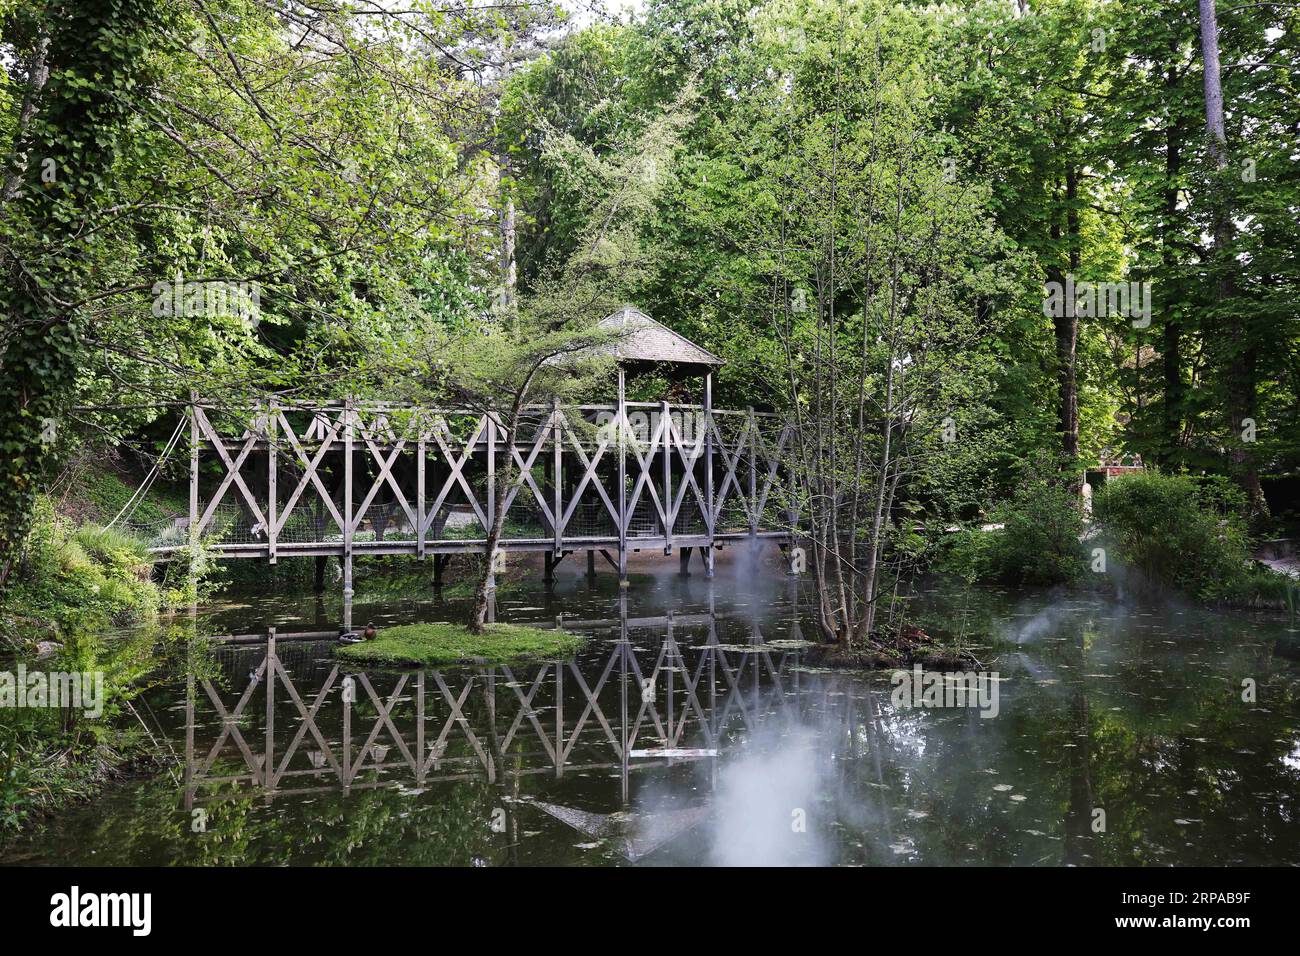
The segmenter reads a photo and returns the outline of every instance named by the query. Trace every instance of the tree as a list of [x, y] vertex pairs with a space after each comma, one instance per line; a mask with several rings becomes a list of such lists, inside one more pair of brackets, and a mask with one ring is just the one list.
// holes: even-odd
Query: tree
[[[552, 134], [547, 150], [556, 163], [582, 163], [593, 185], [588, 193], [582, 234], [566, 261], [536, 279], [511, 316], [496, 310], [449, 325], [429, 321], [392, 341], [380, 343], [368, 362], [374, 382], [397, 378], [396, 393], [421, 405], [466, 408], [486, 417], [496, 430], [504, 451], [495, 471], [496, 487], [468, 626], [480, 634], [487, 623], [488, 595], [495, 571], [509, 496], [530, 476], [521, 472], [512, 450], [529, 426], [540, 428], [568, 402], [588, 397], [597, 383], [608, 374], [620, 332], [599, 327], [600, 320], [624, 302], [624, 293], [645, 264], [639, 236], [655, 193], [669, 185], [683, 103], [654, 120], [628, 152], [601, 160], [564, 135]], [[619, 441], [627, 429], [619, 425]]]
[[732, 119], [732, 154], [744, 157], [747, 230], [732, 238], [768, 278], [761, 303], [784, 352], [779, 387], [795, 438], [786, 463], [792, 486], [793, 531], [810, 544], [822, 636], [849, 645], [876, 638], [890, 581], [910, 551], [916, 489], [933, 459], [979, 442], [974, 424], [992, 375], [993, 344], [1000, 330], [992, 303], [1009, 292], [1001, 238], [986, 212], [982, 188], [958, 180], [933, 138], [923, 47], [909, 46], [907, 28], [831, 4], [820, 28], [804, 26], [797, 44], [788, 43], [789, 31], [771, 30], [776, 39], [761, 51], [771, 66], [769, 83], [753, 89]]

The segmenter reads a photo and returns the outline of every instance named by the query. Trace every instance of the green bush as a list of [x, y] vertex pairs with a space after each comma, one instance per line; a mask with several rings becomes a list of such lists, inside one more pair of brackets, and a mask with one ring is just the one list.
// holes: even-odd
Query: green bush
[[1003, 528], [993, 531], [965, 530], [956, 534], [943, 563], [944, 569], [957, 572], [971, 579], [1030, 585], [1054, 585], [1076, 581], [1085, 567], [1084, 548], [1080, 541], [1083, 525], [1078, 498], [1068, 486], [1037, 477], [1023, 483], [1006, 503], [994, 513], [994, 522], [1003, 524]]
[[50, 626], [63, 633], [80, 628], [143, 623], [154, 619], [162, 603], [162, 592], [151, 579], [152, 564], [145, 543], [127, 533], [91, 527], [74, 528], [56, 513], [49, 499], [40, 498], [35, 509], [32, 529], [26, 541], [15, 579], [2, 609], [3, 629], [12, 639], [23, 637], [23, 621], [39, 623], [38, 632]]
[[1225, 480], [1216, 478], [1197, 480], [1187, 476], [1145, 471], [1110, 479], [1094, 497], [1094, 514], [1111, 562], [1116, 562], [1134, 577], [1133, 584], [1148, 588], [1170, 588], [1207, 600], [1239, 600], [1253, 587], [1249, 542], [1244, 518], [1246, 501], [1243, 494]]

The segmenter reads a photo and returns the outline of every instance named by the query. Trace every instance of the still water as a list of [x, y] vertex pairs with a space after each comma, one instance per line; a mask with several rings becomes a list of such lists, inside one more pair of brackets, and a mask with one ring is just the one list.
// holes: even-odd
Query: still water
[[[149, 693], [147, 709], [176, 762], [173, 772], [125, 782], [0, 851], [0, 863], [98, 864], [653, 865], [690, 864], [1041, 865], [1298, 864], [1300, 852], [1300, 627], [1284, 617], [1124, 604], [1098, 598], [935, 587], [918, 595], [920, 619], [931, 633], [960, 634], [999, 680], [996, 717], [969, 708], [897, 707], [889, 673], [827, 673], [805, 663], [810, 629], [797, 582], [738, 566], [715, 579], [643, 576], [622, 596], [610, 579], [561, 578], [556, 587], [502, 591], [497, 619], [562, 625], [592, 637], [573, 661], [408, 672], [338, 666], [330, 641], [290, 639], [289, 633], [333, 629], [339, 618], [338, 604], [312, 597], [253, 597], [214, 608], [201, 620], [202, 633], [277, 632], [275, 643], [209, 646]], [[367, 601], [360, 594], [353, 620], [384, 624], [452, 618], [461, 606], [431, 597]], [[1243, 682], [1254, 682], [1254, 701], [1243, 700]]]

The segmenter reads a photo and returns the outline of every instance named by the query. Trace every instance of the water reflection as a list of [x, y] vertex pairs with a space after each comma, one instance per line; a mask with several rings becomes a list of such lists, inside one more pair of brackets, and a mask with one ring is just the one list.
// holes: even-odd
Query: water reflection
[[[632, 774], [691, 763], [703, 764], [711, 787], [721, 750], [781, 714], [800, 697], [798, 620], [787, 622], [779, 640], [766, 640], [760, 615], [716, 612], [629, 616], [626, 598], [620, 601], [617, 637], [600, 639], [577, 661], [409, 672], [358, 669], [335, 662], [315, 631], [296, 635], [270, 632], [263, 643], [227, 645], [210, 652], [213, 676], [198, 676], [205, 666], [192, 665], [186, 695], [185, 806], [188, 811], [233, 787], [256, 787], [264, 797], [300, 797], [324, 789], [416, 788], [477, 778], [500, 788], [505, 808], [519, 802], [521, 777], [602, 771], [618, 773], [623, 812], [605, 815], [538, 800], [535, 807], [591, 838], [612, 839], [624, 857], [633, 862], [700, 821], [704, 807], [628, 806]], [[719, 623], [744, 625], [744, 643], [723, 642], [719, 636]], [[564, 627], [576, 631], [607, 630], [608, 621], [565, 620]], [[507, 832], [515, 828], [514, 812], [507, 810], [497, 818]]]
[[[894, 706], [888, 675], [827, 673], [808, 666], [799, 604], [786, 581], [755, 577], [748, 592], [731, 584], [650, 582], [629, 596], [598, 588], [509, 594], [503, 616], [535, 624], [555, 619], [592, 637], [572, 662], [400, 672], [339, 666], [331, 642], [286, 637], [338, 618], [247, 607], [230, 609], [226, 628], [261, 618], [282, 628], [272, 641], [197, 647], [187, 673], [149, 696], [187, 768], [180, 789], [165, 776], [134, 782], [58, 819], [41, 835], [0, 852], [4, 862], [491, 864], [925, 864], [1064, 865], [1300, 863], [1300, 671], [1294, 625], [1282, 619], [988, 592], [922, 594], [917, 610], [927, 631], [980, 635], [976, 655], [1001, 674], [999, 714], [984, 720], [974, 708], [910, 709]], [[448, 609], [367, 605], [363, 618], [388, 623], [448, 615]], [[1243, 677], [1257, 684], [1257, 700], [1242, 701]]]

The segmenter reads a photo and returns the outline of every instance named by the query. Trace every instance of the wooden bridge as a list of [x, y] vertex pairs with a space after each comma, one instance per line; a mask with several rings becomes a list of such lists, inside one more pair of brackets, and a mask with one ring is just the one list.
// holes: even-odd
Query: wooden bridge
[[[190, 410], [190, 513], [154, 543], [161, 554], [201, 541], [223, 558], [339, 557], [343, 570], [345, 595], [350, 593], [355, 555], [432, 555], [436, 579], [450, 555], [483, 550], [498, 495], [506, 495], [501, 551], [544, 553], [548, 578], [556, 561], [573, 552], [586, 552], [590, 574], [600, 553], [626, 582], [628, 552], [655, 549], [680, 553], [684, 565], [697, 548], [711, 576], [714, 550], [736, 540], [788, 539], [790, 523], [780, 461], [790, 437], [788, 426], [770, 413], [715, 409], [712, 405], [712, 371], [721, 360], [630, 308], [607, 319], [633, 323], [637, 332], [619, 342], [617, 401], [611, 405], [530, 407], [509, 448], [504, 445], [499, 419], [489, 411], [359, 402], [271, 403], [254, 410], [229, 409], [196, 400]], [[626, 402], [626, 376], [650, 365], [704, 378], [702, 404]], [[498, 480], [506, 460], [514, 465], [510, 482]]]

